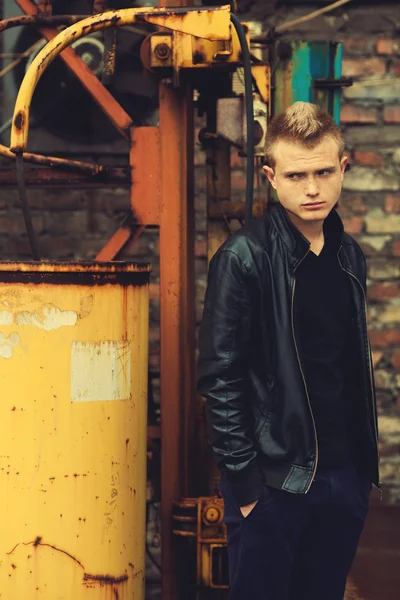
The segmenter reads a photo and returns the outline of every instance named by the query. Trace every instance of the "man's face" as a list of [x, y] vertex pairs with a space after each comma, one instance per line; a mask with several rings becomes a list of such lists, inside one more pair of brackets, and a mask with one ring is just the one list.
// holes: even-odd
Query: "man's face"
[[263, 169], [267, 176], [269, 181], [276, 191], [280, 202], [294, 222], [298, 219], [305, 222], [323, 221], [328, 215], [339, 199], [341, 191], [344, 171], [347, 163], [347, 156], [339, 160], [338, 145], [332, 137], [326, 136], [315, 148], [308, 148], [300, 143], [280, 140], [276, 144], [274, 148], [275, 165], [274, 169], [265, 166]]

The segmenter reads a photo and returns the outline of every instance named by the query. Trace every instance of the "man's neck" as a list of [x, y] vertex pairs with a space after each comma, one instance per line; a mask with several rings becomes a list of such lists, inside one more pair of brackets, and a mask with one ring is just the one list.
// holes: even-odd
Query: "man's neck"
[[310, 249], [316, 254], [320, 253], [324, 245], [324, 238], [323, 225], [324, 221], [307, 222], [299, 218], [291, 212], [287, 211], [287, 215], [291, 221], [300, 232], [310, 243]]

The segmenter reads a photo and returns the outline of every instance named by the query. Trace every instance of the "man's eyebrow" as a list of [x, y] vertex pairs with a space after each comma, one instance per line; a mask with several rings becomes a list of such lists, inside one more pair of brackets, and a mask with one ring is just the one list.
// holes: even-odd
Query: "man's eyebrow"
[[[307, 172], [303, 171], [299, 171], [292, 170], [288, 171], [284, 171], [284, 176], [286, 176], [299, 175], [297, 176], [307, 175]], [[335, 172], [336, 168], [335, 166], [328, 166], [324, 167], [321, 167], [315, 170], [314, 173], [318, 173], [322, 171], [333, 172]]]
[[336, 168], [335, 166], [326, 166], [328, 167], [323, 167], [316, 170], [317, 173], [323, 171], [333, 172], [337, 169]]

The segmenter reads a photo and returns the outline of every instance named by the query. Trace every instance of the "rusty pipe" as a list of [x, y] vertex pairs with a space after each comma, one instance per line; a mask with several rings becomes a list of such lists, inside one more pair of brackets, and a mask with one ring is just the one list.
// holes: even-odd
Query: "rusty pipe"
[[[42, 166], [47, 166], [61, 168], [61, 169], [77, 171], [85, 174], [96, 175], [100, 173], [104, 173], [107, 171], [107, 167], [103, 165], [97, 165], [84, 162], [37, 154], [26, 152], [22, 154], [24, 162], [30, 163]], [[11, 150], [0, 143], [0, 155], [10, 159], [15, 160], [15, 153], [11, 152]]]
[[20, 16], [8, 18], [0, 21], [0, 33], [5, 30], [15, 27], [22, 26], [47, 26], [70, 25], [74, 24], [88, 17], [85, 15], [53, 15], [55, 16], [41, 15], [34, 16], [26, 15], [20, 15]]

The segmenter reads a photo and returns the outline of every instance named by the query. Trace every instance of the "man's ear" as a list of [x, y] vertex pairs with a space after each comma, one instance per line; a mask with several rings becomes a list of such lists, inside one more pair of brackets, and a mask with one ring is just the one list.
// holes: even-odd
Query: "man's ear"
[[276, 189], [277, 189], [276, 183], [274, 170], [271, 167], [264, 165], [262, 169], [264, 173], [267, 177], [269, 182], [275, 190]]
[[343, 156], [340, 162], [341, 174], [341, 180], [343, 181], [345, 170], [348, 163], [348, 158], [347, 156]]

